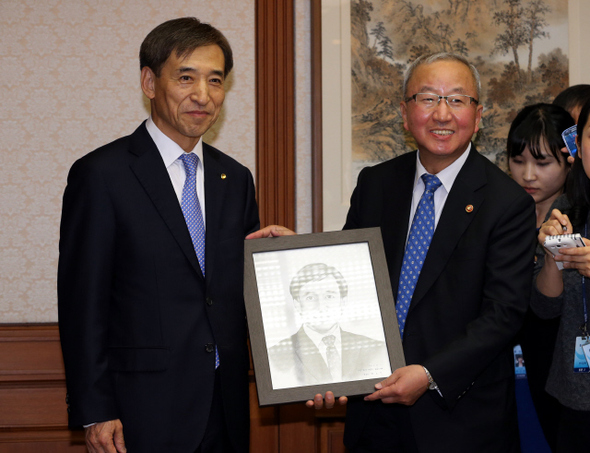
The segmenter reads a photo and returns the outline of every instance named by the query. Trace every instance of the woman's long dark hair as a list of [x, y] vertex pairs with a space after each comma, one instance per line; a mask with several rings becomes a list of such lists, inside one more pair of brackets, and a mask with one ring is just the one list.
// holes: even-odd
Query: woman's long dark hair
[[567, 196], [572, 208], [569, 217], [573, 225], [579, 228], [583, 226], [587, 220], [590, 209], [590, 180], [586, 174], [581, 158], [581, 154], [585, 153], [585, 158], [590, 166], [590, 149], [582, 149], [582, 140], [584, 127], [588, 123], [590, 114], [590, 102], [587, 102], [581, 110], [579, 117], [577, 126], [578, 142], [578, 151], [570, 173], [570, 179], [567, 190]]

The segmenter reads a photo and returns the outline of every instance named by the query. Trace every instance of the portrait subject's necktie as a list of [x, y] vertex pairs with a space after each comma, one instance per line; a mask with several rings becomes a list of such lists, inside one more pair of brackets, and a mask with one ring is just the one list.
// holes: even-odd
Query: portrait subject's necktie
[[327, 335], [321, 339], [326, 346], [326, 356], [328, 368], [333, 379], [336, 380], [340, 380], [341, 370], [341, 361], [340, 356], [335, 345], [335, 335]]
[[441, 182], [436, 175], [424, 174], [422, 178], [425, 188], [414, 216], [405, 250], [399, 282], [396, 304], [396, 310], [401, 337], [403, 337], [406, 318], [414, 291], [434, 232], [435, 217], [433, 193], [440, 187]]
[[[183, 162], [186, 175], [185, 183], [182, 191], [181, 206], [182, 210], [198, 260], [203, 276], [205, 275], [205, 228], [201, 208], [196, 189], [196, 171], [199, 159], [197, 155], [192, 153], [184, 153], [180, 158]], [[217, 346], [215, 346], [215, 370], [219, 365], [219, 356]]]

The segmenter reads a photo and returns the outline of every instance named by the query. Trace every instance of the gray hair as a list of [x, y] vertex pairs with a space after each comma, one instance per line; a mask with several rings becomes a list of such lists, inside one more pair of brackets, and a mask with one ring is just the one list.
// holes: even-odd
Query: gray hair
[[464, 56], [449, 52], [440, 52], [436, 53], [423, 55], [414, 60], [405, 72], [403, 84], [403, 95], [405, 100], [407, 97], [407, 85], [413, 74], [418, 66], [429, 64], [439, 61], [454, 61], [462, 63], [469, 68], [475, 82], [477, 93], [477, 98], [481, 105], [481, 82], [479, 73], [473, 64], [471, 64]]

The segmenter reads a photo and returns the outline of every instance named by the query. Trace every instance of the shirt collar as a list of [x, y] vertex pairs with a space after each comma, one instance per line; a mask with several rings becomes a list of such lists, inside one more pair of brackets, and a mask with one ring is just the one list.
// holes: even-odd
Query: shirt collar
[[305, 332], [319, 350], [323, 343], [322, 339], [328, 335], [334, 335], [335, 339], [335, 344], [337, 348], [340, 341], [340, 329], [339, 324], [335, 324], [328, 332], [322, 334], [316, 331], [304, 324], [303, 327]]
[[[185, 151], [175, 142], [161, 131], [155, 124], [151, 116], [150, 116], [146, 122], [146, 128], [157, 147], [167, 168], [177, 160]], [[197, 154], [202, 166], [203, 164], [203, 156], [202, 137], [201, 137], [191, 152]]]
[[[448, 194], [458, 174], [466, 161], [472, 146], [470, 142], [465, 152], [450, 165], [435, 175], [438, 177]], [[424, 166], [422, 164], [419, 157], [419, 150], [416, 157], [416, 170], [414, 184], [414, 188], [423, 183], [421, 177], [424, 174], [428, 173]]]

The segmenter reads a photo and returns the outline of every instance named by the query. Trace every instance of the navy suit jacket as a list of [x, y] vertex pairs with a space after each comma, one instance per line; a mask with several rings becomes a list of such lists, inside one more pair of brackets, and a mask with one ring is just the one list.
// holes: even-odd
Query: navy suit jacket
[[67, 379], [70, 425], [75, 426], [114, 419], [122, 419], [125, 441], [130, 452], [194, 451], [201, 441], [210, 409], [215, 375], [215, 344], [219, 351], [221, 363], [219, 370], [226, 418], [231, 438], [237, 452], [247, 452], [249, 428], [247, 331], [243, 298], [243, 242], [246, 235], [260, 227], [252, 177], [248, 169], [213, 147], [203, 144], [206, 209], [206, 278], [202, 275], [180, 205], [161, 157], [143, 123], [134, 133], [95, 150], [76, 162], [70, 171], [63, 201], [58, 278], [59, 325]]
[[[520, 327], [528, 305], [532, 275], [535, 238], [535, 210], [533, 198], [473, 147], [449, 194], [431, 243], [407, 315], [403, 344], [407, 364], [420, 364], [428, 369], [442, 391], [443, 399], [434, 391], [428, 391], [408, 410], [419, 451], [486, 452], [504, 452], [519, 451], [513, 390], [513, 364], [511, 341]], [[381, 226], [393, 293], [396, 294], [406, 242], [416, 166], [416, 151], [361, 171], [352, 199], [345, 229]], [[345, 439], [348, 447], [355, 445], [372, 410], [382, 402], [371, 403], [353, 400], [348, 406]]]

